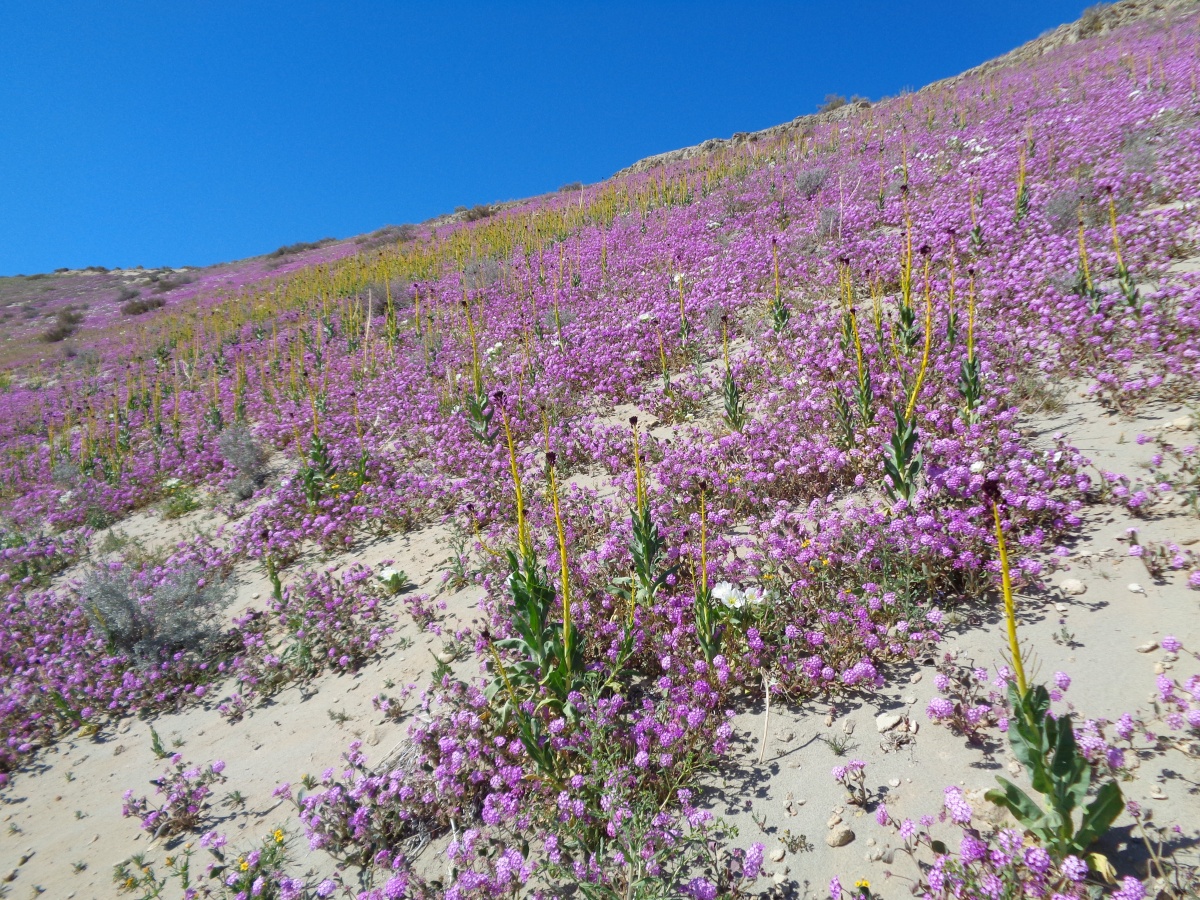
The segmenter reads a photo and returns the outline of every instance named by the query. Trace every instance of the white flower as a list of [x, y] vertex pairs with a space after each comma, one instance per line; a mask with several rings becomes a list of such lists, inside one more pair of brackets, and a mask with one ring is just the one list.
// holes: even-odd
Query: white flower
[[649, 320], [653, 318], [652, 314], [648, 312], [643, 312], [638, 315], [638, 321], [644, 322]]
[[980, 474], [985, 470], [986, 464], [982, 461], [975, 461], [970, 466], [969, 471], [973, 474]]
[[731, 609], [741, 609], [745, 602], [745, 596], [742, 591], [735, 587], [730, 582], [719, 582], [711, 589], [711, 597]]
[[761, 588], [754, 586], [750, 586], [744, 590], [743, 595], [747, 604], [752, 605], [758, 605], [764, 602], [765, 595]]

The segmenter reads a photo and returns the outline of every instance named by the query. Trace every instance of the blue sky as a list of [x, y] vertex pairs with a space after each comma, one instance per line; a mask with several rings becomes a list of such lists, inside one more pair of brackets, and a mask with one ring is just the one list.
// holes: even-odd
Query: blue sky
[[772, 125], [815, 110], [827, 93], [884, 97], [957, 73], [1077, 16], [1092, 0], [728, 3], [609, 2], [545, 3], [267, 2], [60, 3], [38, 0], [0, 8], [0, 275], [85, 266], [200, 265], [263, 253], [290, 242], [361, 233], [391, 223], [419, 221], [455, 207], [543, 193], [571, 181], [596, 182], [645, 155]]

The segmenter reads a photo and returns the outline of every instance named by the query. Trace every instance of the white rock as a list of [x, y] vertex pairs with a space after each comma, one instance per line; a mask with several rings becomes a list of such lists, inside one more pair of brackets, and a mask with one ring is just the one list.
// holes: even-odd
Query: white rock
[[1154, 641], [1149, 641], [1137, 647], [1136, 651], [1140, 653], [1150, 653], [1159, 648], [1158, 642]]
[[1057, 612], [1061, 613], [1065, 613], [1069, 611], [1069, 607], [1065, 604], [1059, 603], [1055, 603], [1054, 605]]
[[876, 724], [878, 732], [883, 733], [888, 731], [896, 727], [902, 722], [904, 717], [900, 715], [887, 713], [876, 716]]
[[836, 848], [844, 846], [854, 841], [855, 837], [854, 833], [848, 826], [840, 825], [833, 830], [826, 836], [826, 844], [832, 848]]
[[778, 863], [784, 860], [786, 853], [783, 848], [776, 848], [771, 851], [770, 856], [771, 861]]
[[900, 786], [901, 782], [899, 778], [893, 778], [888, 781], [889, 786], [894, 788], [898, 788]]
[[1194, 423], [1191, 416], [1183, 416], [1172, 420], [1171, 424], [1176, 430], [1185, 431], [1192, 430]]
[[1075, 596], [1084, 594], [1087, 589], [1086, 585], [1078, 579], [1074, 578], [1069, 578], [1063, 580], [1059, 585], [1060, 590], [1067, 595]]
[[912, 705], [917, 702], [917, 698], [913, 695], [908, 695], [903, 698], [903, 702], [907, 705]]
[[1128, 591], [1139, 594], [1145, 594], [1145, 590], [1140, 584], [1136, 583], [1130, 583], [1128, 586]]

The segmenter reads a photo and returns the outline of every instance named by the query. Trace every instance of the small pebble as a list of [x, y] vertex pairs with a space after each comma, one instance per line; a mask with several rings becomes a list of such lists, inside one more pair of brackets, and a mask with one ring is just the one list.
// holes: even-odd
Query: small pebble
[[840, 816], [835, 814], [827, 821], [827, 827], [831, 829], [841, 824], [843, 820]]
[[1057, 612], [1061, 613], [1065, 613], [1069, 611], [1069, 609], [1066, 604], [1059, 603], [1055, 603], [1055, 608]]
[[784, 860], [786, 852], [783, 848], [776, 848], [771, 851], [770, 856], [771, 861], [778, 863]]
[[854, 841], [855, 835], [853, 831], [848, 827], [844, 825], [840, 825], [828, 834], [826, 838], [826, 844], [832, 848], [836, 848], [844, 846]]
[[1137, 647], [1136, 651], [1140, 653], [1150, 653], [1159, 648], [1158, 642], [1154, 641], [1149, 641]]
[[896, 788], [900, 786], [901, 782], [899, 778], [893, 778], [888, 781], [889, 786]]
[[922, 673], [919, 672], [914, 674], [910, 678], [910, 683], [916, 684], [920, 682], [922, 678]]
[[878, 733], [884, 733], [896, 727], [904, 720], [904, 716], [888, 713], [884, 713], [876, 717], [876, 724]]
[[903, 702], [907, 705], [911, 705], [917, 703], [917, 698], [913, 695], [908, 695], [903, 698]]
[[1075, 596], [1084, 594], [1087, 589], [1084, 583], [1078, 579], [1070, 578], [1062, 581], [1059, 586], [1060, 590], [1066, 595]]
[[1128, 591], [1139, 594], [1145, 594], [1145, 590], [1140, 584], [1136, 583], [1130, 583], [1128, 586]]

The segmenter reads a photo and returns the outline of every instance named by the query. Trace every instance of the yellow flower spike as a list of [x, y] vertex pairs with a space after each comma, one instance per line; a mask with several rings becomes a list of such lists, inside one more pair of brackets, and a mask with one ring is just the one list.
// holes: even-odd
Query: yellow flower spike
[[1123, 266], [1121, 254], [1120, 242], [1117, 227], [1117, 219], [1114, 199], [1110, 193], [1109, 200], [1109, 214], [1112, 233], [1112, 239], [1118, 267]]
[[513, 435], [507, 413], [501, 395], [497, 398], [509, 453], [510, 470], [514, 486], [517, 520], [517, 538], [519, 551], [522, 556], [527, 556], [530, 548], [526, 522], [523, 491]]
[[774, 277], [774, 296], [777, 303], [781, 297], [780, 289], [780, 275], [778, 255], [777, 243], [773, 238], [771, 245], [772, 250]]
[[706, 508], [705, 487], [702, 482], [700, 489], [699, 501], [700, 507], [700, 534], [701, 556], [701, 594], [706, 597], [708, 592], [707, 583], [706, 529]]
[[993, 498], [991, 502], [998, 553], [1001, 565], [1002, 589], [1008, 640], [1019, 692], [1022, 697], [1026, 695], [1028, 688], [1022, 657], [1018, 641], [1008, 553], [1000, 516], [999, 503], [998, 498]]
[[726, 373], [729, 374], [730, 370], [730, 363], [728, 345], [728, 316], [722, 316], [722, 334], [723, 356]]
[[917, 378], [910, 396], [905, 415], [906, 420], [911, 419], [914, 411], [920, 389], [927, 371], [930, 356], [932, 333], [932, 296], [929, 272], [929, 261], [927, 257], [925, 267], [925, 287], [926, 303], [925, 326], [925, 338], [922, 359]]
[[1081, 201], [1079, 212], [1078, 235], [1079, 255], [1081, 268], [1084, 278], [1085, 287], [1090, 291], [1092, 288], [1092, 283], [1088, 258], [1086, 248], [1084, 219], [1082, 202]]
[[975, 274], [973, 270], [970, 273], [968, 307], [968, 327], [967, 348], [968, 360], [974, 361], [974, 332], [976, 301], [976, 291]]
[[563, 645], [566, 652], [566, 664], [569, 670], [571, 666], [571, 656], [569, 648], [573, 645], [570, 590], [567, 547], [564, 527], [561, 514], [555, 467], [555, 454], [551, 452], [547, 454], [549, 484], [559, 546], [563, 627]]
[[632, 433], [632, 443], [635, 471], [635, 491], [636, 509], [639, 514], [643, 513], [646, 505], [646, 494], [643, 470], [640, 457], [638, 429], [638, 420], [636, 416], [630, 418]]
[[277, 829], [273, 835], [274, 840], [277, 845], [283, 842], [285, 836], [282, 829]]

